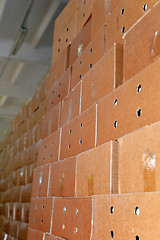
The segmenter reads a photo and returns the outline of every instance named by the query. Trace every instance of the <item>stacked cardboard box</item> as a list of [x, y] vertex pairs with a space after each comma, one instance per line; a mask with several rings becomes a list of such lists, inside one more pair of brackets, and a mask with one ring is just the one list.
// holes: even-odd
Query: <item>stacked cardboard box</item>
[[[45, 240], [64, 239], [102, 240], [113, 239], [159, 239], [158, 221], [160, 217], [159, 202], [160, 198], [159, 185], [159, 160], [160, 152], [159, 148], [160, 136], [159, 132], [160, 126], [160, 98], [159, 93], [160, 89], [159, 78], [160, 70], [159, 25], [160, 2], [156, 0], [137, 1], [133, 0], [70, 0], [67, 6], [57, 19], [55, 25], [53, 48], [53, 57], [48, 80], [47, 93], [46, 101], [47, 103], [46, 112], [40, 127], [42, 140], [39, 144], [37, 166], [34, 170], [29, 219], [28, 240], [37, 239]], [[2, 198], [0, 210], [3, 214], [4, 202], [6, 207], [8, 203]], [[32, 113], [39, 109], [32, 99]], [[5, 230], [9, 226], [14, 230], [15, 222], [11, 227], [9, 219], [5, 224]], [[2, 154], [3, 160], [7, 150], [6, 147]]]
[[42, 83], [39, 90], [35, 94], [33, 98], [23, 107], [21, 111], [12, 122], [11, 131], [3, 141], [0, 145], [0, 216], [0, 239], [14, 239], [27, 240], [27, 236], [29, 219], [29, 212], [31, 196], [31, 189], [32, 185], [33, 171], [36, 166], [38, 155], [38, 150], [39, 144], [41, 140], [42, 130], [41, 123], [47, 107], [46, 103], [47, 83], [47, 76]]

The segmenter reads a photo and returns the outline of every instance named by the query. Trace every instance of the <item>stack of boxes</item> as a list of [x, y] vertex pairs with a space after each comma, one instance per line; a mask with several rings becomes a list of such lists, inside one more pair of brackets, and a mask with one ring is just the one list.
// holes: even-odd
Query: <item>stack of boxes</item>
[[38, 149], [42, 134], [41, 127], [44, 114], [45, 114], [47, 105], [46, 104], [47, 82], [47, 78], [45, 78], [41, 85], [39, 90], [35, 94], [33, 98], [23, 107], [21, 111], [12, 122], [11, 131], [3, 141], [0, 145], [0, 166], [1, 170], [0, 181], [0, 227], [1, 227], [0, 234], [0, 239], [14, 239], [27, 240], [27, 236], [29, 219], [29, 210], [30, 206], [33, 172], [37, 162], [38, 156]]
[[[137, 1], [133, 0], [70, 0], [67, 6], [57, 19], [55, 23], [52, 64], [48, 79], [48, 85], [44, 83], [44, 89], [47, 85], [47, 103], [46, 112], [40, 126], [42, 140], [39, 144], [37, 165], [34, 170], [29, 219], [28, 240], [37, 239], [43, 240], [74, 239], [88, 240], [127, 239], [158, 239], [160, 230], [158, 224], [160, 217], [159, 201], [160, 197], [159, 178], [160, 136], [159, 132], [160, 126], [160, 98], [159, 94], [160, 88], [159, 80], [160, 68], [160, 40], [159, 36], [160, 26], [159, 22], [160, 6], [160, 1], [156, 0]], [[2, 153], [3, 160], [7, 153], [7, 147]], [[3, 204], [0, 210], [3, 214]], [[37, 108], [35, 103], [34, 113]]]

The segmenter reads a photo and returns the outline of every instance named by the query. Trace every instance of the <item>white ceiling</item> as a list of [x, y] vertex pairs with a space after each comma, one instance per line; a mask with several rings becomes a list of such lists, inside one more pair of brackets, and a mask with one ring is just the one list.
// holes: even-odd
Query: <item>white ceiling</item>
[[[10, 129], [10, 125], [11, 119], [15, 117], [25, 102], [34, 95], [35, 90], [39, 87], [41, 81], [49, 70], [51, 64], [53, 35], [54, 29], [54, 21], [69, 1], [69, 0], [0, 0], [0, 141]], [[15, 41], [17, 34], [19, 31], [28, 9], [32, 2], [33, 1], [33, 5], [29, 13], [25, 26], [28, 30], [27, 34], [23, 43], [18, 52], [15, 56], [11, 56], [10, 52]]]

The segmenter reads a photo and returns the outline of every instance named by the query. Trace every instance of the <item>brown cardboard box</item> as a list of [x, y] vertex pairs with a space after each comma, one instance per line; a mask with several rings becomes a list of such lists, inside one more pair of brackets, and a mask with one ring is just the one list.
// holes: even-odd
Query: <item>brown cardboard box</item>
[[75, 37], [76, 35], [76, 27], [77, 17], [77, 13], [75, 13], [75, 14], [59, 36], [59, 38], [55, 41], [53, 45], [53, 49], [52, 64], [54, 64], [57, 60], [63, 51], [63, 50], [67, 48]]
[[96, 63], [100, 58], [104, 55], [105, 47], [104, 48], [105, 43], [104, 39], [105, 35], [104, 26], [102, 26], [98, 33], [96, 35], [94, 39], [92, 40], [72, 66], [72, 72], [71, 85], [71, 89], [74, 88], [77, 84], [83, 77]]
[[19, 203], [14, 203], [13, 206], [13, 218], [12, 219], [17, 221], [21, 221], [21, 208], [22, 206], [21, 205], [23, 204]]
[[27, 240], [31, 240], [35, 239], [39, 240], [43, 240], [44, 233], [40, 231], [32, 229], [33, 228], [28, 228], [28, 236]]
[[39, 98], [39, 91], [37, 90], [34, 95], [31, 101], [31, 109], [32, 113], [36, 111], [38, 109], [40, 101]]
[[5, 203], [5, 211], [4, 216], [9, 219], [10, 215], [10, 203]]
[[80, 0], [80, 3], [79, 8], [77, 12], [77, 28], [76, 26], [77, 34], [78, 34], [90, 18], [92, 13], [92, 8], [93, 4], [95, 1], [96, 0], [91, 0], [83, 1], [85, 0]]
[[26, 223], [19, 223], [19, 230], [18, 239], [21, 240], [27, 240], [28, 228], [28, 224]]
[[9, 226], [9, 234], [16, 239], [18, 238], [18, 233], [19, 227], [18, 229], [19, 222], [17, 221], [10, 221]]
[[11, 193], [9, 194], [12, 194], [12, 202], [20, 202], [20, 196], [21, 190], [21, 186], [18, 186], [11, 188]]
[[82, 29], [79, 33], [74, 39], [71, 43], [70, 50], [69, 64], [72, 65], [79, 56], [80, 56], [83, 51], [87, 46], [90, 42], [91, 40], [91, 36], [92, 22], [92, 18], [91, 18]]
[[20, 171], [17, 170], [11, 173], [12, 177], [12, 186], [17, 186], [19, 183], [18, 172]]
[[60, 120], [61, 104], [62, 103], [60, 103], [56, 105], [51, 111], [46, 114], [44, 120], [43, 119], [42, 130], [42, 139], [46, 138], [48, 136], [54, 132], [59, 128]]
[[71, 0], [63, 10], [60, 15], [59, 15], [55, 21], [54, 30], [54, 43], [57, 40], [70, 21], [71, 21], [74, 16], [74, 15], [77, 11], [78, 7], [79, 3], [78, 5], [78, 0]]
[[45, 240], [56, 240], [61, 239], [63, 238], [59, 238], [48, 233], [46, 233], [45, 238]]
[[24, 202], [30, 202], [31, 198], [32, 184], [28, 184], [21, 187], [21, 200], [22, 204]]
[[81, 89], [81, 83], [77, 85], [63, 101], [62, 103], [61, 116], [60, 126], [62, 126], [68, 122], [69, 122], [80, 113], [80, 105]]
[[49, 73], [48, 73], [43, 80], [40, 86], [39, 91], [39, 99], [41, 103], [47, 95], [48, 84], [49, 78]]
[[40, 143], [39, 152], [37, 164], [37, 166], [41, 166], [58, 160], [59, 156], [60, 147], [61, 131], [59, 130], [55, 132], [47, 137]]
[[123, 81], [123, 49], [122, 45], [117, 44], [113, 44], [115, 45], [103, 56], [87, 74], [83, 77], [82, 84], [82, 103], [81, 108], [82, 112], [85, 110], [95, 102], [114, 90], [114, 88], [118, 87]]
[[91, 235], [91, 225], [92, 207], [92, 203], [90, 198], [80, 198], [82, 199], [76, 198], [55, 198], [54, 201], [53, 209], [52, 228], [52, 234], [67, 239], [82, 239], [86, 240], [90, 239]]
[[55, 82], [59, 80], [65, 72], [67, 68], [67, 66], [70, 64], [68, 63], [69, 57], [69, 49], [67, 48], [63, 50], [55, 63], [53, 64], [52, 65], [50, 69], [48, 84], [48, 91], [50, 91], [55, 83]]
[[80, 154], [77, 156], [76, 185], [76, 195], [79, 197], [84, 196], [99, 195], [115, 193], [118, 193], [118, 144], [115, 142], [109, 142], [96, 148], [92, 149]]
[[27, 223], [29, 223], [29, 217], [30, 203], [23, 203], [21, 206], [21, 221]]
[[63, 75], [59, 80], [57, 80], [51, 89], [47, 97], [47, 110], [49, 111], [56, 105], [64, 99], [68, 94], [70, 90], [70, 84], [71, 72], [71, 68], [69, 68]]
[[[98, 145], [106, 142], [111, 140], [115, 140], [146, 125], [159, 121], [160, 112], [159, 95], [159, 90], [160, 86], [159, 81], [160, 67], [160, 59], [157, 59], [154, 63], [131, 79], [122, 85], [110, 94], [105, 97], [98, 102], [97, 113], [98, 122], [97, 129], [97, 141]], [[150, 83], [152, 78], [152, 84]]]
[[[160, 191], [159, 178], [159, 159], [160, 155], [159, 146], [159, 137], [160, 122], [149, 126], [128, 135], [127, 135], [119, 140], [119, 154], [118, 152], [119, 158], [119, 193], [124, 193], [145, 192]], [[137, 144], [141, 142], [143, 144]]]
[[96, 139], [96, 105], [94, 105], [82, 114], [73, 119], [70, 123], [66, 124], [62, 129], [61, 147], [60, 154], [60, 158], [62, 161], [62, 159], [77, 155], [79, 153], [87, 150], [91, 148], [95, 147]]
[[[127, 33], [125, 37], [124, 66], [124, 81], [128, 81], [127, 80], [135, 75], [143, 69], [145, 68], [159, 56], [160, 52], [159, 44], [160, 40], [160, 36], [159, 34], [160, 28], [159, 19], [160, 3], [159, 3], [150, 11]], [[157, 2], [157, 0], [154, 0], [150, 2], [152, 3], [152, 4]], [[148, 0], [148, 4], [149, 6], [149, 2]], [[129, 62], [130, 64], [127, 63]]]
[[5, 215], [5, 204], [0, 204], [0, 215]]
[[[114, 43], [124, 43], [124, 41], [123, 37], [126, 32], [131, 28], [132, 28], [134, 24], [139, 23], [140, 18], [145, 15], [148, 10], [153, 7], [153, 5], [158, 1], [156, 0], [148, 0], [144, 2], [143, 0], [138, 1], [130, 0], [132, 1], [123, 0], [119, 0], [115, 8], [111, 11], [111, 15], [106, 19], [106, 41], [107, 45], [106, 48], [107, 50], [111, 48], [112, 47]], [[133, 49], [133, 51], [129, 53], [134, 54], [136, 57], [137, 55]], [[137, 36], [139, 37], [140, 35], [138, 32]], [[139, 51], [136, 52], [139, 54]], [[135, 42], [131, 42], [134, 43], [135, 46]]]
[[52, 163], [51, 171], [50, 190], [50, 194], [51, 196], [55, 196], [73, 197], [75, 196], [75, 182], [76, 164], [76, 159], [74, 156], [73, 158], [69, 158], [64, 160]]
[[[33, 157], [34, 148], [35, 147], [31, 146], [25, 149], [24, 150], [22, 154], [23, 158], [23, 162], [25, 165], [29, 165], [29, 164], [33, 163], [34, 160]], [[29, 156], [33, 155], [32, 156], [32, 157]]]
[[33, 177], [34, 168], [36, 167], [36, 163], [34, 161], [34, 163], [29, 165], [28, 167], [27, 165], [27, 184], [28, 184], [32, 183]]
[[19, 169], [18, 177], [19, 179], [19, 185], [25, 185], [27, 182], [27, 167], [22, 167], [24, 168]]
[[3, 229], [5, 233], [9, 233], [10, 224], [10, 220], [6, 218], [5, 217], [4, 222]]
[[[146, 240], [153, 239], [158, 239], [160, 232], [159, 226], [157, 221], [160, 217], [159, 203], [160, 199], [160, 192], [154, 193], [144, 193], [126, 194], [99, 196], [93, 196], [93, 240], [100, 240], [115, 239], [119, 240], [124, 239], [142, 239]], [[148, 210], [152, 208], [152, 211]]]
[[13, 195], [11, 194], [11, 190], [13, 189], [9, 188], [11, 189], [7, 189], [4, 193], [4, 197], [3, 200], [4, 204], [6, 202], [10, 202], [8, 203], [13, 202]]
[[24, 165], [23, 158], [23, 153], [21, 152], [19, 153], [17, 153], [14, 157], [14, 163], [13, 165], [12, 159], [11, 157], [10, 162], [11, 160], [12, 164], [10, 167], [12, 172], [14, 168], [14, 170], [16, 170]]
[[50, 232], [50, 228], [51, 216], [52, 210], [53, 200], [50, 196], [50, 198], [32, 198], [31, 201], [30, 212], [29, 227], [31, 227], [34, 229], [45, 232]]
[[49, 188], [50, 172], [50, 165], [51, 164], [47, 165], [34, 169], [33, 181], [32, 188], [32, 197], [44, 197], [48, 196], [49, 192]]
[[47, 98], [44, 98], [42, 102], [40, 103], [38, 111], [38, 120], [37, 122], [38, 124], [39, 120], [41, 120], [45, 114], [47, 110]]
[[[95, 0], [92, 8], [92, 39], [93, 39], [101, 27], [105, 25], [106, 21], [106, 18], [110, 17], [111, 9], [111, 0]], [[108, 27], [107, 25], [106, 28]]]

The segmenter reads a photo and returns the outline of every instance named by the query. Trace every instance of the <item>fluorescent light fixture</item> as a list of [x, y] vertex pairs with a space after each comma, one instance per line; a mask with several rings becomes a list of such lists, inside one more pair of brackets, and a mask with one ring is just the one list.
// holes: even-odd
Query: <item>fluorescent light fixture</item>
[[18, 33], [15, 41], [11, 50], [11, 55], [16, 55], [22, 44], [26, 36], [28, 29], [24, 27], [21, 27]]

